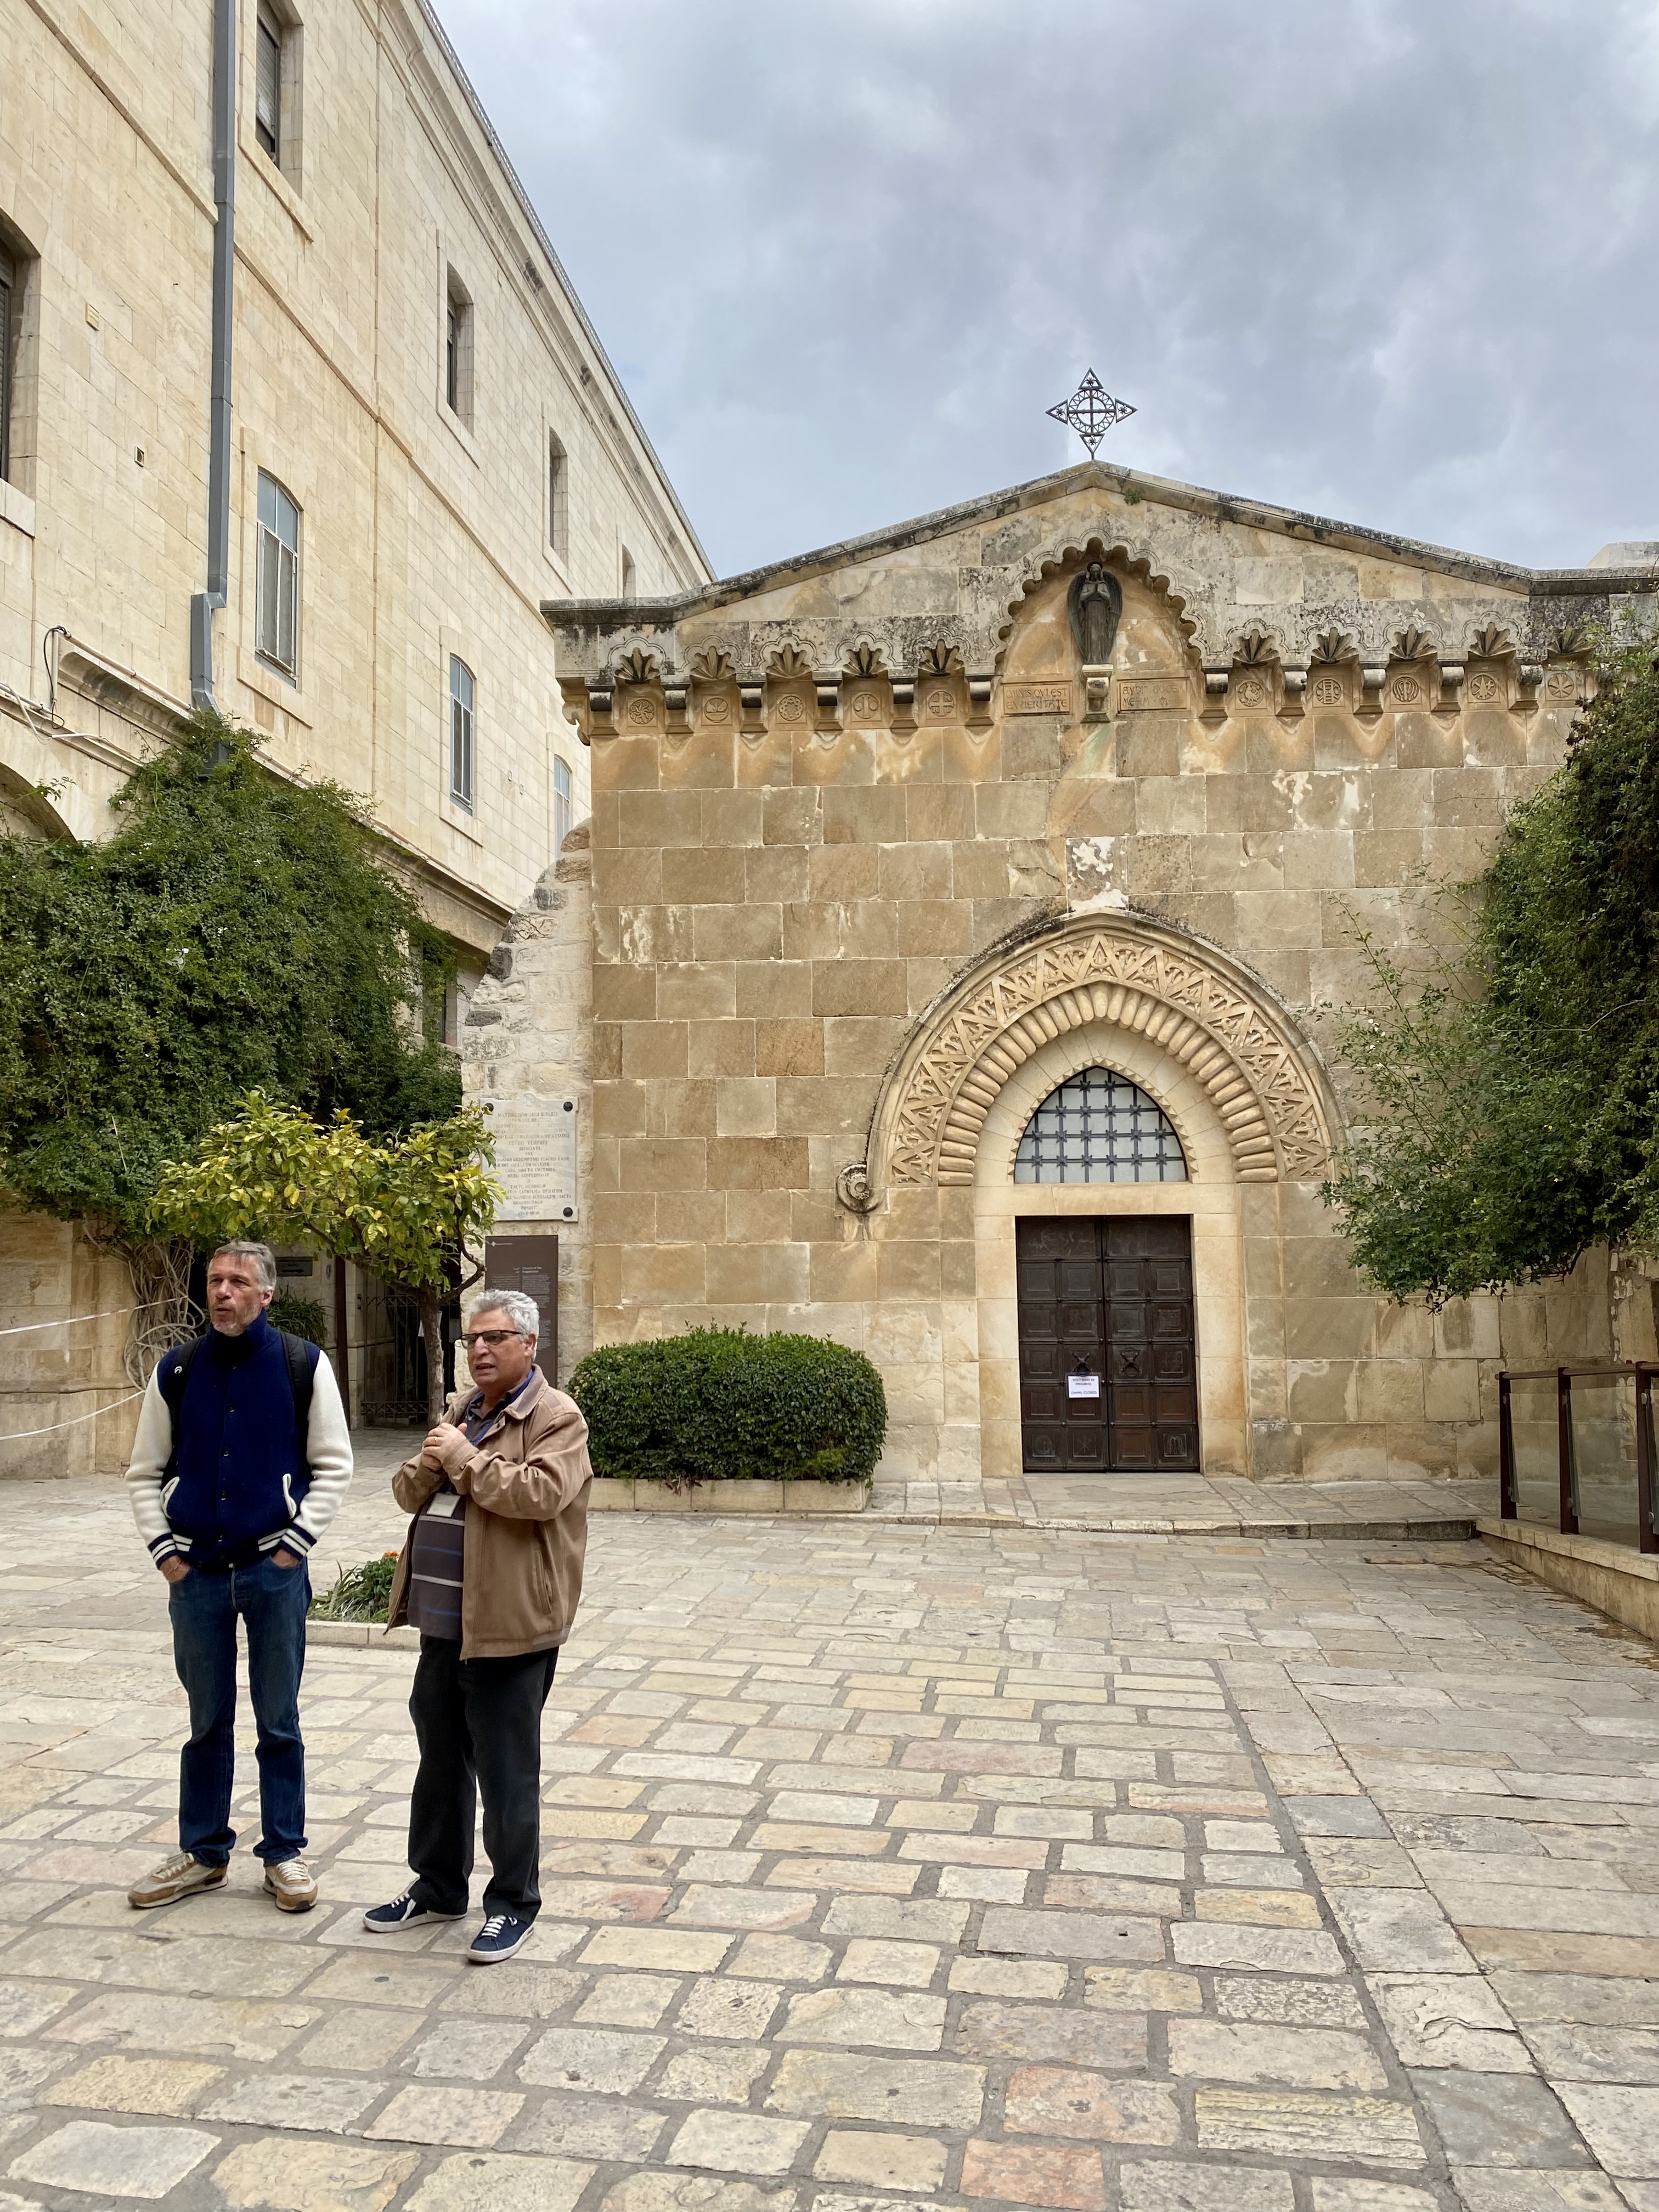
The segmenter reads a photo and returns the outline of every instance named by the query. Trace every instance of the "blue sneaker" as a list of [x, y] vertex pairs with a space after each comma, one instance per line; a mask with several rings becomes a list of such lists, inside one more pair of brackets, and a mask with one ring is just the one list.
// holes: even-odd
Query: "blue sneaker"
[[386, 1905], [366, 1910], [362, 1916], [363, 1926], [373, 1933], [392, 1932], [432, 1920], [451, 1921], [465, 1917], [464, 1914], [441, 1913], [419, 1905], [415, 1899], [410, 1887]]
[[509, 1959], [526, 1944], [533, 1931], [533, 1923], [510, 1914], [495, 1914], [489, 1917], [467, 1951], [470, 1961], [480, 1964], [495, 1963]]

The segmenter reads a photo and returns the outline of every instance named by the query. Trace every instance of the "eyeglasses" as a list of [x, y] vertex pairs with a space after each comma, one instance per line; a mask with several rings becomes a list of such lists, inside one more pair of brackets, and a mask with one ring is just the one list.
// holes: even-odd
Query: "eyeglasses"
[[469, 1352], [478, 1346], [497, 1346], [514, 1338], [520, 1337], [524, 1333], [515, 1329], [494, 1329], [464, 1334], [459, 1340]]

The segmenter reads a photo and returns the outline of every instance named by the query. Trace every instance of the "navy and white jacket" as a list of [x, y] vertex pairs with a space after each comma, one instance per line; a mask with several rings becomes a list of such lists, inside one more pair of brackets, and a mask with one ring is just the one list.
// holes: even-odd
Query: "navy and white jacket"
[[337, 1511], [351, 1480], [353, 1457], [347, 1421], [330, 1363], [319, 1348], [308, 1347], [314, 1364], [307, 1434], [299, 1436], [293, 1392], [281, 1338], [262, 1313], [236, 1338], [211, 1332], [191, 1363], [180, 1404], [175, 1454], [173, 1421], [162, 1388], [179, 1352], [166, 1354], [150, 1379], [143, 1401], [127, 1478], [137, 1526], [156, 1565], [176, 1554], [205, 1567], [246, 1563], [282, 1546], [301, 1556], [307, 1555]]

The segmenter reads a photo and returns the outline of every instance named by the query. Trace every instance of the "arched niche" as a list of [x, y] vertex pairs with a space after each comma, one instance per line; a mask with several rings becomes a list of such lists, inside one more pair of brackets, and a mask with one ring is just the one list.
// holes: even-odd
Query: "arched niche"
[[987, 952], [923, 1014], [883, 1085], [873, 1116], [864, 1172], [870, 1203], [888, 1188], [972, 1185], [988, 1117], [1014, 1074], [1055, 1039], [1097, 1028], [1143, 1038], [1204, 1093], [1228, 1148], [1233, 1177], [1241, 1182], [1319, 1181], [1326, 1171], [1335, 1117], [1328, 1087], [1311, 1048], [1267, 990], [1218, 948], [1140, 917], [1068, 916], [1036, 935]]
[[[1204, 1471], [1243, 1474], [1249, 1463], [1244, 1226], [1249, 1191], [1239, 1174], [1234, 1141], [1210, 1089], [1186, 1062], [1148, 1034], [1101, 1018], [1051, 1036], [1010, 1073], [981, 1123], [972, 1166], [975, 1256], [978, 1314], [977, 1379], [981, 1468], [988, 1480], [1016, 1480], [1023, 1472], [1016, 1241], [1019, 1219], [1103, 1216], [1183, 1218], [1191, 1221], [1200, 1453]], [[1181, 1182], [1018, 1183], [1013, 1173], [1018, 1146], [1030, 1118], [1058, 1086], [1093, 1066], [1109, 1067], [1147, 1094], [1167, 1118], [1180, 1142], [1188, 1172]], [[1091, 1480], [1114, 1485], [1125, 1478], [1103, 1474]]]

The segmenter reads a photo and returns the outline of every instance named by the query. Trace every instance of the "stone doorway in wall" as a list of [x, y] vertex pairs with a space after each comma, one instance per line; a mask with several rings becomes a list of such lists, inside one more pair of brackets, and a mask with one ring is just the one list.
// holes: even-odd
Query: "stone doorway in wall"
[[1192, 1225], [1188, 1215], [1019, 1218], [1015, 1224], [1023, 1465], [1028, 1474], [1196, 1472], [1200, 1465]]

